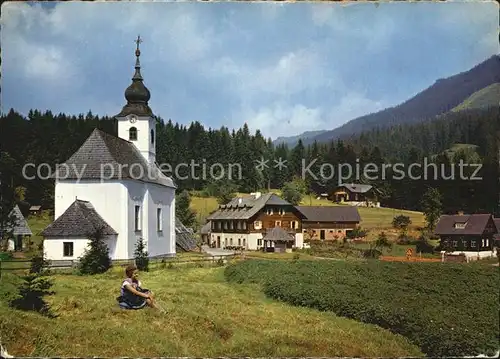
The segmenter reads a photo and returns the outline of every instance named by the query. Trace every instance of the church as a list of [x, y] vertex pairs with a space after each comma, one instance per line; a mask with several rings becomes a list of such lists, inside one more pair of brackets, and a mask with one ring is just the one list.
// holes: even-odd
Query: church
[[48, 260], [76, 260], [83, 254], [89, 243], [88, 235], [99, 228], [104, 236], [112, 260], [133, 259], [137, 242], [142, 237], [150, 257], [163, 257], [176, 256], [175, 182], [162, 173], [156, 161], [156, 121], [148, 104], [150, 93], [144, 84], [140, 64], [140, 36], [137, 40], [135, 72], [131, 84], [125, 91], [126, 104], [115, 118], [118, 126], [118, 138], [96, 128], [76, 152], [63, 164], [59, 166], [55, 175], [55, 196], [54, 221], [42, 231], [44, 255]]

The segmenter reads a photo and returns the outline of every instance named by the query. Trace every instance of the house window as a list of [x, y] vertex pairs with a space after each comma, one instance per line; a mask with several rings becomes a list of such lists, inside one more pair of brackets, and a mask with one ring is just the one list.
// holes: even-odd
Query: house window
[[137, 205], [135, 207], [135, 220], [134, 229], [135, 231], [139, 231], [141, 230], [140, 221], [141, 223], [140, 212], [140, 207], [141, 206]]
[[466, 223], [455, 223], [455, 228], [458, 229], [464, 229], [466, 227]]
[[157, 208], [157, 231], [162, 231], [162, 210], [161, 208]]
[[129, 130], [129, 141], [136, 141], [137, 139], [137, 128], [135, 127], [131, 127]]
[[154, 135], [154, 131], [152, 128], [150, 132], [151, 132], [151, 144], [154, 144], [154, 137], [155, 139]]
[[241, 238], [238, 238], [238, 246], [241, 246]]
[[217, 223], [217, 226], [219, 230], [222, 229], [222, 224], [219, 220]]
[[275, 227], [280, 227], [281, 225], [281, 221], [275, 221]]
[[273, 209], [269, 208], [267, 210], [267, 214], [269, 215], [273, 215]]
[[486, 244], [485, 242], [487, 248], [489, 245], [489, 239], [487, 239], [485, 240]]
[[228, 222], [226, 221], [224, 221], [224, 229], [228, 229]]
[[74, 251], [74, 247], [73, 242], [63, 242], [63, 256], [66, 257], [73, 257]]
[[285, 213], [284, 209], [280, 208], [279, 211], [279, 215], [284, 215]]
[[262, 227], [262, 222], [260, 221], [255, 221], [254, 224], [254, 228], [257, 229], [261, 229]]
[[230, 229], [233, 230], [234, 228], [234, 221], [230, 221]]
[[247, 246], [246, 245], [246, 241], [244, 237], [243, 239], [243, 247]]
[[262, 246], [262, 239], [258, 239], [258, 243], [257, 244], [258, 246]]
[[231, 247], [233, 244], [233, 240], [234, 239], [230, 238], [230, 243]]
[[472, 248], [476, 247], [476, 241], [474, 240], [472, 241], [471, 242], [471, 247], [474, 247]]
[[291, 229], [297, 229], [297, 221], [291, 221]]
[[247, 225], [246, 221], [243, 221], [243, 225], [242, 223], [243, 227], [243, 229], [246, 230], [247, 229]]
[[455, 239], [453, 242], [453, 247], [455, 247], [455, 249], [458, 245], [458, 243]]

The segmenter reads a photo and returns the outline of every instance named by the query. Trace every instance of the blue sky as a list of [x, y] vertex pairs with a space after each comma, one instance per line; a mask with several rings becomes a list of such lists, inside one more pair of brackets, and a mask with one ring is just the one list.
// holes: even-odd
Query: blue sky
[[266, 137], [295, 135], [307, 130], [332, 129], [358, 116], [398, 104], [431, 85], [437, 80], [467, 70], [499, 52], [498, 34], [499, 20], [498, 4], [489, 2], [406, 3], [402, 2], [345, 4], [333, 3], [166, 2], [63, 2], [47, 5], [18, 2], [4, 3], [2, 7], [2, 112], [13, 108], [25, 114], [32, 108], [75, 114], [91, 112], [101, 115], [116, 115], [125, 103], [124, 92], [133, 75], [135, 39], [139, 33], [144, 41], [141, 45], [142, 74], [152, 95], [150, 104], [155, 114], [185, 124], [198, 120], [207, 127], [218, 128], [223, 125], [236, 129], [246, 121], [252, 131], [260, 129]]

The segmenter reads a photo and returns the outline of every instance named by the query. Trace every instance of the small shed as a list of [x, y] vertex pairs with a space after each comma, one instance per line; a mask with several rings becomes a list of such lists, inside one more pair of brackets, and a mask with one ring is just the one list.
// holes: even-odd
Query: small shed
[[41, 206], [39, 205], [34, 205], [29, 208], [29, 213], [32, 215], [40, 215], [41, 213]]
[[280, 227], [274, 227], [273, 229], [267, 230], [263, 238], [264, 245], [263, 250], [266, 252], [291, 252], [295, 242], [295, 232], [289, 232], [284, 229]]
[[18, 205], [15, 205], [10, 214], [15, 220], [16, 223], [11, 227], [5, 228], [8, 232], [12, 231], [12, 237], [9, 241], [8, 250], [13, 251], [22, 251], [26, 247], [25, 238], [28, 237], [28, 238], [32, 236], [32, 232]]

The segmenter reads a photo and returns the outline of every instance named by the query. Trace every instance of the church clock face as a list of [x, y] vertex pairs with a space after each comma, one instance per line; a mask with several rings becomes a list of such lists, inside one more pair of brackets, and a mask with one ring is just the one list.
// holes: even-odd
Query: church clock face
[[133, 115], [130, 115], [129, 118], [130, 123], [135, 123], [137, 120], [137, 116]]

